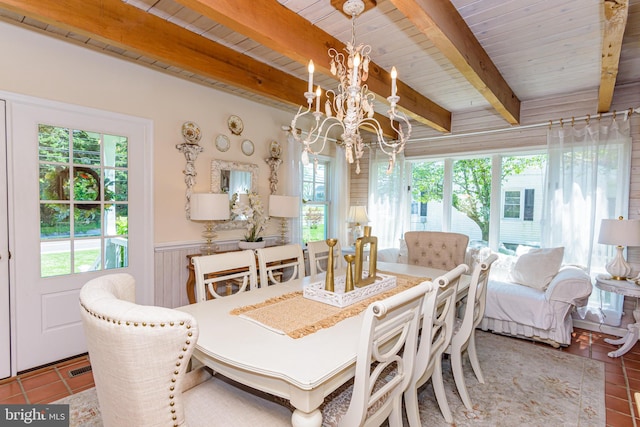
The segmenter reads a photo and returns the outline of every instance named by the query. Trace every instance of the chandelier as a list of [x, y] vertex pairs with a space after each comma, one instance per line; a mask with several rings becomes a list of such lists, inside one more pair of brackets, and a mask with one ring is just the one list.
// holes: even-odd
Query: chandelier
[[[355, 36], [355, 19], [364, 9], [364, 3], [360, 0], [347, 0], [343, 7], [344, 12], [352, 18], [352, 37], [345, 49], [346, 55], [331, 47], [328, 51], [331, 73], [338, 78], [339, 84], [335, 90], [327, 90], [323, 116], [320, 105], [321, 93], [320, 85], [313, 92], [313, 78], [314, 68], [313, 61], [309, 62], [308, 90], [304, 94], [308, 105], [304, 111], [301, 105], [291, 124], [291, 133], [295, 140], [303, 144], [302, 161], [304, 165], [309, 165], [309, 155], [315, 156], [325, 148], [330, 132], [335, 127], [342, 131], [337, 143], [344, 146], [346, 161], [351, 164], [356, 163], [356, 174], [360, 173], [360, 161], [366, 145], [360, 133], [361, 128], [373, 133], [374, 139], [370, 145], [377, 145], [390, 158], [387, 173], [391, 173], [396, 159], [396, 155], [402, 152], [411, 132], [411, 125], [404, 113], [396, 111], [396, 106], [400, 98], [396, 94], [396, 86], [397, 72], [394, 66], [391, 71], [391, 94], [387, 99], [390, 105], [388, 112], [391, 128], [396, 132], [396, 140], [386, 141], [380, 124], [374, 116], [374, 94], [369, 91], [366, 82], [369, 70], [371, 46], [363, 44], [356, 45]], [[315, 119], [304, 140], [296, 125], [297, 119], [311, 113]], [[318, 142], [322, 142], [320, 148], [314, 151], [311, 146]], [[315, 111], [312, 110], [315, 98]]]

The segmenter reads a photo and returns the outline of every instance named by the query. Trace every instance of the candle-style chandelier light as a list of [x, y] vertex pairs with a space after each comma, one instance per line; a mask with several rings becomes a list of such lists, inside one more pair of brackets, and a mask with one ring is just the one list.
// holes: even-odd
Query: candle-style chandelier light
[[[395, 109], [400, 98], [396, 93], [397, 72], [394, 66], [391, 71], [391, 95], [387, 99], [391, 105], [388, 113], [391, 127], [396, 133], [396, 140], [386, 141], [380, 124], [374, 116], [374, 94], [369, 91], [366, 82], [369, 70], [371, 46], [363, 44], [356, 45], [355, 34], [355, 19], [364, 9], [364, 3], [360, 0], [347, 0], [342, 8], [346, 14], [351, 16], [352, 26], [352, 37], [345, 50], [347, 55], [331, 47], [328, 51], [331, 73], [339, 79], [338, 87], [334, 90], [327, 90], [324, 111], [324, 120], [320, 105], [321, 93], [320, 85], [313, 92], [313, 78], [314, 68], [313, 61], [309, 61], [309, 71], [308, 90], [304, 93], [308, 104], [305, 111], [301, 105], [291, 124], [291, 132], [295, 140], [303, 144], [302, 161], [306, 166], [309, 162], [309, 155], [318, 155], [325, 147], [331, 130], [336, 126], [342, 127], [342, 133], [336, 143], [344, 145], [346, 160], [351, 164], [356, 162], [356, 173], [360, 173], [360, 160], [364, 152], [365, 143], [360, 133], [361, 128], [374, 133], [374, 141], [389, 158], [388, 174], [392, 171], [397, 155], [402, 152], [411, 132], [411, 124], [404, 114]], [[308, 114], [313, 114], [315, 121], [304, 139], [296, 126], [297, 119]], [[315, 151], [310, 147], [319, 141], [323, 144]], [[312, 111], [314, 98], [316, 102], [315, 111]]]

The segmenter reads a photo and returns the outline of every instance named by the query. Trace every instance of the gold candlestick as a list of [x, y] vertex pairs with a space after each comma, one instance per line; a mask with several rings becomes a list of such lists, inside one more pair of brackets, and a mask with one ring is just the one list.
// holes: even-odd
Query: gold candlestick
[[354, 282], [352, 265], [355, 259], [355, 255], [351, 254], [346, 254], [348, 255], [344, 255], [344, 258], [347, 263], [346, 277], [345, 284], [345, 294], [354, 290]]
[[329, 248], [328, 253], [326, 274], [325, 283], [325, 290], [330, 292], [334, 292], [334, 260], [333, 253], [334, 247], [337, 243], [338, 239], [332, 238], [334, 239], [327, 239], [326, 242]]

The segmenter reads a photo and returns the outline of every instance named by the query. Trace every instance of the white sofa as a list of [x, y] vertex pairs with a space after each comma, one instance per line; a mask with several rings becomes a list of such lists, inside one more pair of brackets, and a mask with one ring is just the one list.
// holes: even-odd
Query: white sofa
[[541, 341], [556, 347], [570, 345], [573, 328], [571, 313], [578, 307], [585, 306], [592, 291], [592, 284], [589, 275], [581, 268], [574, 266], [563, 266], [552, 278], [546, 289], [539, 289], [511, 282], [508, 275], [504, 275], [498, 279], [491, 277], [488, 284], [485, 314], [479, 326], [483, 330]]

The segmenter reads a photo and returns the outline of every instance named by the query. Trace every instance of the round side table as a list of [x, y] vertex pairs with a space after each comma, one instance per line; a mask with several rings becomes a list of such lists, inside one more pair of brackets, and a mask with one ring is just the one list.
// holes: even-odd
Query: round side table
[[640, 308], [638, 308], [638, 298], [640, 298], [640, 285], [623, 280], [613, 280], [609, 275], [598, 275], [596, 278], [596, 287], [602, 290], [636, 298], [636, 307], [633, 313], [635, 323], [628, 325], [628, 332], [622, 337], [618, 339], [605, 339], [604, 341], [610, 344], [622, 346], [616, 350], [608, 353], [608, 357], [620, 357], [631, 349], [635, 344], [640, 336]]

